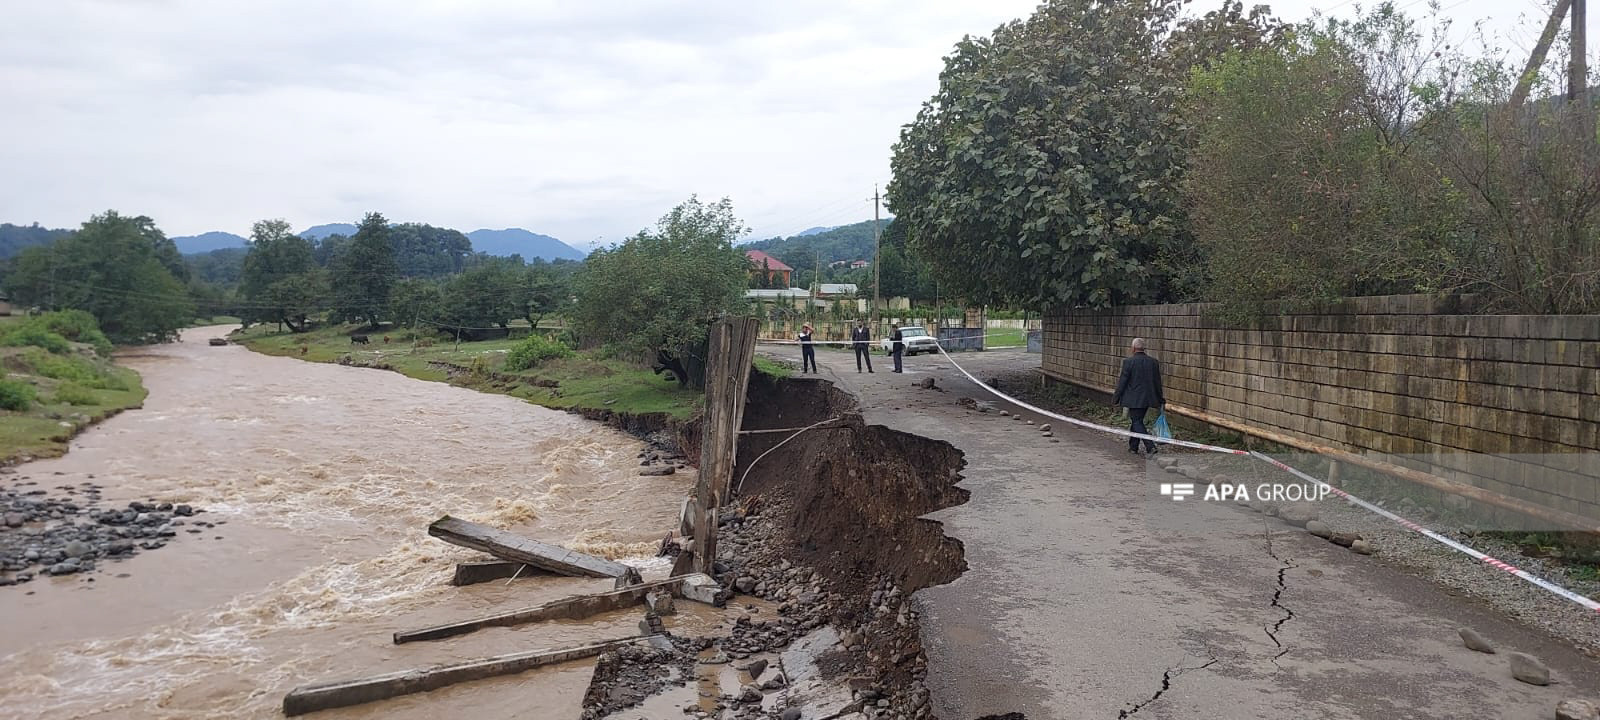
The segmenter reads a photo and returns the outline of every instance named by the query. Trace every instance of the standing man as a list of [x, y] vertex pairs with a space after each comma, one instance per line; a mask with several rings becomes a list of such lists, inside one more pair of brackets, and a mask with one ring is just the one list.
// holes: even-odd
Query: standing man
[[871, 338], [870, 331], [866, 328], [863, 320], [858, 319], [855, 326], [850, 333], [859, 374], [862, 370], [863, 359], [865, 363], [867, 373], [873, 373], [870, 356], [870, 346]]
[[802, 353], [802, 372], [816, 372], [815, 348], [812, 341], [813, 331], [813, 326], [808, 322], [803, 325], [798, 337], [801, 345]]
[[[1164, 407], [1164, 397], [1158, 361], [1145, 353], [1145, 341], [1141, 338], [1135, 338], [1131, 344], [1131, 355], [1123, 361], [1121, 373], [1112, 403], [1126, 408], [1131, 422], [1131, 431], [1138, 434], [1149, 434], [1144, 424], [1144, 420], [1149, 409]], [[1130, 453], [1138, 454], [1139, 438], [1129, 436], [1128, 449]], [[1145, 438], [1144, 443], [1147, 454], [1157, 453], [1155, 442]]]
[[891, 335], [893, 362], [894, 368], [892, 372], [897, 373], [902, 373], [902, 355], [904, 347], [903, 342], [903, 336], [900, 328], [895, 326]]

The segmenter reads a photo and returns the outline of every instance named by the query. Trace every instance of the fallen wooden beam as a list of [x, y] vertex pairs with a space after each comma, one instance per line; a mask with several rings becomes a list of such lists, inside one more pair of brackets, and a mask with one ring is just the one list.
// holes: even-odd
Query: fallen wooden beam
[[505, 560], [522, 563], [554, 573], [571, 576], [615, 578], [619, 587], [638, 582], [638, 570], [626, 565], [518, 536], [511, 533], [446, 515], [428, 526], [429, 534], [450, 543], [482, 551]]
[[503, 561], [458, 562], [450, 584], [457, 586], [476, 584], [515, 577], [526, 578], [534, 576], [549, 575], [548, 571], [518, 562]]
[[556, 650], [541, 650], [504, 655], [468, 662], [401, 671], [367, 678], [301, 686], [290, 691], [283, 700], [283, 713], [288, 716], [295, 716], [318, 711], [367, 703], [437, 689], [459, 683], [518, 673], [541, 666], [596, 656], [613, 647], [639, 642], [648, 639], [635, 636], [582, 646]]
[[664, 589], [674, 594], [694, 601], [705, 595], [698, 590], [708, 583], [715, 587], [714, 581], [702, 575], [690, 575], [645, 583], [609, 592], [569, 597], [531, 607], [519, 609], [479, 618], [412, 631], [393, 633], [394, 644], [441, 639], [466, 634], [490, 627], [506, 627], [558, 619], [575, 620], [640, 604], [651, 591]]

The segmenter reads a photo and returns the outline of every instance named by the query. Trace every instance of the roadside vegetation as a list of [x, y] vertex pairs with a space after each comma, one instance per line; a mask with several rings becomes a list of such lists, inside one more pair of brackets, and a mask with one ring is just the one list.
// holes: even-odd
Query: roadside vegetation
[[68, 441], [81, 429], [126, 409], [140, 406], [147, 395], [136, 372], [111, 364], [112, 345], [89, 314], [81, 311], [65, 311], [33, 316], [0, 318], [0, 366], [5, 374], [0, 379], [0, 464], [8, 464], [25, 457], [47, 457], [65, 453]]
[[1600, 311], [1600, 154], [1593, 103], [1572, 102], [1564, 88], [1593, 86], [1593, 77], [1567, 79], [1561, 38], [1542, 64], [1524, 76], [1521, 57], [1489, 49], [1475, 55], [1436, 6], [1430, 32], [1390, 1], [1363, 7], [1353, 19], [1317, 18], [1291, 26], [1233, 0], [1202, 16], [1187, 14], [1185, 0], [1048, 0], [1031, 16], [959, 42], [947, 58], [939, 89], [903, 131], [893, 154], [888, 200], [911, 253], [926, 261], [944, 294], [1037, 311], [1161, 302], [1217, 301], [1227, 315], [1243, 319], [1295, 305], [1340, 297], [1401, 293], [1475, 293], [1508, 312], [1585, 314]]

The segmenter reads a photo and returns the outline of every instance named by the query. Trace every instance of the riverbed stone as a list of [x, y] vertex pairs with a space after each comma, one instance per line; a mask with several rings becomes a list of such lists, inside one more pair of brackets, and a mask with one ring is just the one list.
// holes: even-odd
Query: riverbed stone
[[1458, 632], [1465, 646], [1472, 650], [1488, 654], [1494, 654], [1496, 651], [1493, 645], [1489, 641], [1476, 631], [1470, 628], [1460, 628]]
[[12, 512], [4, 514], [4, 522], [7, 527], [20, 527], [27, 522], [27, 516], [21, 513]]
[[664, 476], [673, 475], [676, 471], [676, 467], [669, 465], [661, 466], [650, 467], [640, 470], [638, 474], [641, 476]]
[[1525, 683], [1542, 686], [1550, 684], [1550, 671], [1542, 662], [1528, 654], [1518, 652], [1508, 653], [1509, 665], [1514, 678]]
[[1600, 720], [1600, 705], [1587, 700], [1575, 699], [1564, 699], [1557, 704], [1555, 712], [1557, 720]]

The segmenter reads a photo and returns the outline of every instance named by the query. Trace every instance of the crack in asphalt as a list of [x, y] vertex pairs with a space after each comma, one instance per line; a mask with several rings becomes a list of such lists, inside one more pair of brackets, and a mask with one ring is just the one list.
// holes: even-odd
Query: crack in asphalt
[[1277, 633], [1285, 623], [1294, 618], [1294, 611], [1280, 603], [1281, 597], [1286, 589], [1286, 572], [1297, 567], [1289, 561], [1279, 557], [1272, 548], [1270, 527], [1266, 527], [1265, 543], [1268, 554], [1281, 564], [1277, 576], [1277, 586], [1269, 605], [1284, 612], [1284, 616], [1279, 619], [1271, 626], [1262, 628], [1280, 651], [1270, 659], [1277, 666], [1277, 660], [1289, 652], [1289, 648], [1282, 644], [1278, 638]]
[[1193, 670], [1203, 669], [1215, 664], [1220, 660], [1212, 658], [1207, 662], [1198, 666], [1185, 668], [1183, 667], [1167, 669], [1163, 674], [1161, 688], [1154, 693], [1149, 699], [1135, 705], [1130, 709], [1119, 711], [1118, 720], [1124, 720], [1132, 716], [1158, 699], [1171, 688], [1174, 679], [1184, 673]]

